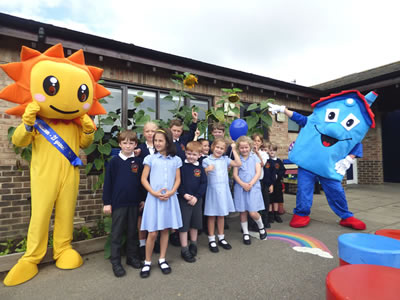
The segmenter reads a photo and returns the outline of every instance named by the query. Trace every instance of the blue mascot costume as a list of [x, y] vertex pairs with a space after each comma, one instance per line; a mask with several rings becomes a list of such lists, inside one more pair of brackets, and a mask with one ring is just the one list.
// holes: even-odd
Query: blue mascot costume
[[347, 170], [351, 165], [356, 157], [362, 157], [362, 146], [361, 142], [370, 127], [375, 128], [374, 115], [370, 107], [377, 97], [377, 93], [371, 92], [364, 96], [357, 90], [346, 91], [323, 98], [312, 104], [314, 111], [310, 116], [306, 117], [296, 112], [290, 111], [284, 106], [271, 104], [269, 109], [272, 113], [283, 112], [302, 128], [292, 150], [289, 154], [289, 159], [299, 166], [298, 173], [298, 189], [296, 199], [296, 206], [293, 217], [290, 223], [291, 227], [303, 227], [309, 224], [313, 197], [314, 185], [317, 180], [321, 183], [331, 209], [341, 218], [340, 225], [360, 230], [366, 229], [365, 223], [355, 218], [348, 209], [347, 202], [341, 182]]

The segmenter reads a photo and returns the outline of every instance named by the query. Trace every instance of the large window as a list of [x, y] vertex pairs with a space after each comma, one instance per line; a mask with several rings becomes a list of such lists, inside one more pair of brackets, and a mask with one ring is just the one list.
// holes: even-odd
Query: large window
[[[150, 115], [151, 119], [156, 119], [156, 102], [157, 96], [156, 92], [152, 91], [143, 91], [143, 95], [140, 97], [143, 97], [144, 101], [140, 104], [140, 109], [143, 109], [146, 113]], [[128, 111], [134, 109], [134, 100], [138, 92], [142, 91], [141, 90], [132, 88], [128, 88]], [[129, 114], [129, 112], [127, 117], [131, 117]]]
[[[103, 103], [102, 105], [105, 109], [108, 112], [112, 111], [121, 114], [122, 100], [123, 91], [121, 88], [107, 87], [107, 88], [111, 93], [111, 95], [105, 98], [105, 99], [107, 103]], [[103, 128], [105, 132], [109, 132], [111, 131], [112, 125], [102, 125]], [[99, 118], [103, 118], [105, 116], [96, 116], [95, 121], [98, 126], [99, 123]], [[121, 125], [120, 121], [116, 121], [115, 125], [120, 126]]]
[[[179, 99], [178, 97], [174, 97], [173, 102], [162, 99], [168, 94], [168, 90], [146, 88], [137, 86], [110, 82], [106, 82], [105, 86], [111, 93], [111, 97], [107, 97], [106, 100], [108, 103], [103, 105], [107, 112], [117, 112], [121, 118], [121, 123], [119, 125], [125, 128], [129, 127], [128, 119], [132, 118], [132, 114], [135, 108], [134, 103], [134, 99], [138, 92], [143, 92], [143, 95], [141, 96], [144, 100], [138, 108], [143, 110], [150, 116], [152, 120], [160, 120], [167, 121], [173, 117], [172, 113], [169, 111], [177, 106]], [[191, 106], [195, 105], [200, 108], [199, 115], [199, 120], [205, 120], [205, 113], [209, 108], [211, 104], [211, 97], [196, 95], [191, 94], [195, 97], [195, 99], [183, 98], [181, 105]], [[103, 126], [106, 132], [110, 130], [112, 126]]]

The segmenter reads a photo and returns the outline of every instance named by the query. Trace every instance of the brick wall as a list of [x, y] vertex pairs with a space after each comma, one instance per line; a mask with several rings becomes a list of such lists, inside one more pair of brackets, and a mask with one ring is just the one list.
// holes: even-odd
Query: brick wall
[[[28, 166], [22, 166], [20, 169], [15, 166], [0, 166], [0, 240], [26, 235], [29, 223], [31, 211], [30, 196], [30, 179]], [[83, 166], [80, 170], [81, 177], [75, 215], [75, 223], [77, 226], [81, 224], [92, 225], [101, 217], [103, 204], [101, 191], [92, 192], [92, 188], [96, 180], [95, 176], [86, 176]]]
[[381, 113], [374, 112], [376, 116], [375, 118], [376, 124], [376, 128], [371, 128], [366, 135], [363, 140], [363, 158], [358, 159], [358, 184], [383, 184], [384, 181], [383, 176], [383, 165], [382, 144], [382, 140]]

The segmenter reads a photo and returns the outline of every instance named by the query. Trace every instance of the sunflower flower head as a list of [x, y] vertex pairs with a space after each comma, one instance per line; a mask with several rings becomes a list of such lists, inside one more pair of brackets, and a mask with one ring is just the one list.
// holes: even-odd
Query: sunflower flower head
[[134, 100], [135, 103], [142, 103], [144, 100], [144, 98], [140, 96], [136, 96]]
[[197, 77], [191, 74], [188, 74], [185, 78], [183, 82], [185, 87], [189, 88], [193, 88], [198, 82], [198, 81]]
[[228, 97], [228, 99], [231, 103], [235, 103], [240, 100], [239, 96], [237, 94], [233, 93], [234, 94], [230, 94]]

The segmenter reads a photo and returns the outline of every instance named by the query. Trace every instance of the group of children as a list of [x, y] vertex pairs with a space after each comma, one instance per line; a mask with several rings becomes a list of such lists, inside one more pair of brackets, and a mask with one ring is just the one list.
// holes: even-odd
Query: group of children
[[[209, 248], [211, 252], [219, 252], [219, 247], [228, 250], [232, 248], [225, 238], [224, 229], [225, 216], [232, 212], [239, 212], [244, 245], [252, 244], [249, 233], [248, 214], [262, 240], [267, 238], [267, 229], [272, 221], [283, 222], [278, 214], [278, 203], [283, 201], [282, 190], [283, 164], [276, 156], [276, 147], [272, 145], [268, 149], [269, 154], [262, 150], [263, 144], [262, 135], [256, 134], [251, 137], [242, 136], [228, 147], [224, 139], [225, 129], [224, 124], [216, 124], [211, 132], [214, 138], [210, 148], [209, 140], [199, 139], [196, 131], [197, 113], [192, 112], [193, 121], [188, 134], [183, 135], [183, 124], [178, 120], [172, 121], [169, 129], [159, 129], [155, 123], [149, 122], [144, 127], [145, 143], [138, 145], [138, 140], [135, 132], [128, 130], [120, 132], [118, 139], [121, 150], [118, 156], [113, 157], [107, 166], [103, 192], [104, 214], [112, 214], [111, 251], [110, 259], [115, 276], [120, 277], [126, 274], [121, 262], [121, 246], [122, 236], [126, 231], [126, 264], [141, 270], [140, 277], [145, 278], [150, 276], [152, 255], [158, 239], [160, 254], [158, 264], [163, 274], [169, 274], [172, 270], [166, 259], [170, 230], [179, 234], [182, 258], [188, 262], [196, 261], [198, 230], [203, 228], [203, 215], [207, 217], [207, 221]], [[234, 192], [232, 196], [228, 172], [233, 167]], [[217, 226], [218, 242], [215, 236], [215, 222]], [[142, 264], [141, 253], [145, 257]]]

